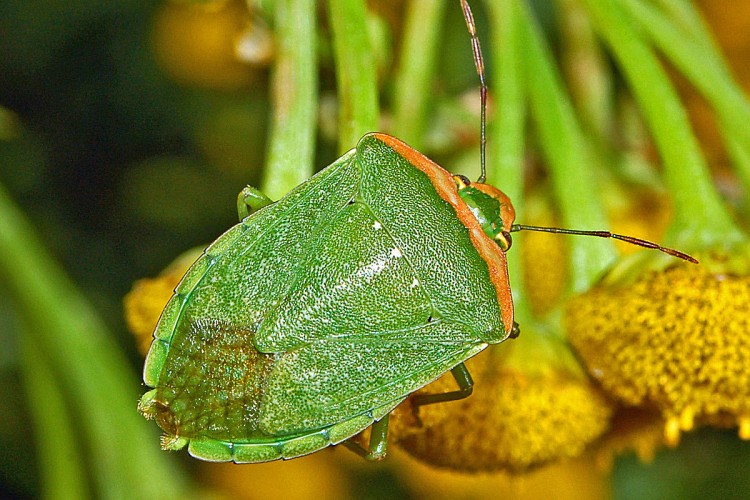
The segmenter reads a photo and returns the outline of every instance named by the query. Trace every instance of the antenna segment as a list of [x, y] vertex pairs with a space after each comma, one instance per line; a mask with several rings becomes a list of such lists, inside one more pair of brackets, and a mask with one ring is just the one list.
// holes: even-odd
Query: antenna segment
[[692, 263], [698, 264], [698, 260], [687, 254], [671, 248], [661, 246], [653, 242], [646, 240], [624, 235], [599, 230], [593, 231], [564, 229], [560, 228], [513, 224], [511, 228], [511, 232], [526, 230], [551, 233], [562, 234], [584, 235], [605, 238], [617, 239], [634, 245], [657, 250]]
[[475, 65], [480, 82], [481, 109], [480, 110], [480, 160], [481, 174], [476, 182], [485, 183], [486, 179], [486, 118], [487, 96], [487, 87], [485, 79], [485, 71], [479, 38], [478, 38], [473, 14], [467, 0], [461, 0], [462, 10], [471, 39]]

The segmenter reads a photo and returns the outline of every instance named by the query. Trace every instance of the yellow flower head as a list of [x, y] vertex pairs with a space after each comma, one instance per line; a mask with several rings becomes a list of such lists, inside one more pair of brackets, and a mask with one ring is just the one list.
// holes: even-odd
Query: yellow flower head
[[565, 321], [569, 338], [591, 373], [609, 393], [628, 405], [653, 406], [665, 417], [665, 436], [668, 444], [677, 445], [681, 431], [691, 430], [696, 423], [726, 423], [728, 419], [739, 426], [741, 438], [750, 439], [750, 276], [720, 272], [710, 259], [701, 259], [703, 265], [680, 264], [661, 271], [652, 271], [642, 275], [630, 286], [599, 286], [572, 300], [567, 305]]
[[[520, 338], [496, 348], [483, 352], [465, 363], [475, 381], [473, 395], [462, 400], [414, 407], [407, 402], [392, 415], [392, 435], [398, 444], [412, 455], [432, 465], [468, 472], [493, 471], [523, 472], [544, 464], [580, 455], [586, 446], [606, 430], [611, 410], [607, 402], [589, 382], [575, 362], [565, 344], [555, 339], [524, 330]], [[449, 373], [416, 394], [428, 394], [455, 390], [455, 383]]]

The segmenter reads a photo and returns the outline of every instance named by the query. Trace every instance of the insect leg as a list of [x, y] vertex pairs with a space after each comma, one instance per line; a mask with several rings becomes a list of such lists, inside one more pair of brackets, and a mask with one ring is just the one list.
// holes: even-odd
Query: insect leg
[[473, 380], [469, 372], [464, 363], [460, 363], [450, 371], [459, 386], [459, 390], [444, 393], [420, 395], [417, 395], [412, 398], [412, 403], [417, 406], [463, 399], [471, 395], [473, 391]]
[[238, 195], [237, 203], [239, 219], [242, 220], [252, 213], [274, 202], [259, 190], [251, 186], [247, 186]]
[[389, 413], [380, 420], [372, 423], [369, 444], [367, 448], [362, 447], [361, 445], [352, 439], [342, 442], [345, 446], [367, 460], [376, 461], [383, 459], [386, 455]]

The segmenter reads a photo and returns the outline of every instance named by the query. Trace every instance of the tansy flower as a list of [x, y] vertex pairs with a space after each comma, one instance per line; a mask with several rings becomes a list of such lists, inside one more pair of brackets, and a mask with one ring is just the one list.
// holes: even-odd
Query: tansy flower
[[[465, 362], [475, 382], [473, 395], [458, 401], [418, 406], [411, 405], [412, 397], [392, 415], [391, 434], [396, 443], [412, 455], [431, 465], [467, 472], [505, 471], [519, 473], [559, 460], [579, 456], [587, 445], [607, 429], [611, 409], [606, 400], [589, 381], [563, 341], [540, 329], [535, 330], [532, 322], [525, 322], [522, 337], [493, 347]], [[447, 374], [415, 394], [430, 394], [455, 390], [456, 386], [451, 376]]]
[[718, 264], [709, 258], [703, 258], [703, 266], [681, 264], [658, 271], [646, 271], [628, 286], [600, 286], [570, 301], [567, 306], [566, 322], [569, 339], [585, 362], [591, 374], [601, 382], [603, 388], [626, 404], [657, 407], [666, 419], [665, 436], [669, 444], [677, 444], [681, 431], [691, 430], [697, 422], [734, 422], [739, 428], [741, 438], [750, 439], [750, 282], [750, 276], [712, 270]]

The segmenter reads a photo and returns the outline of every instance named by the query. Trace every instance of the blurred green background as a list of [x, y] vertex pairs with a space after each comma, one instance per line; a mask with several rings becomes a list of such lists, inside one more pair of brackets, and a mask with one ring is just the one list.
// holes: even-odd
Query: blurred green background
[[[0, 183], [28, 220], [43, 249], [55, 259], [103, 321], [107, 347], [125, 355], [119, 379], [130, 390], [120, 397], [132, 407], [116, 408], [108, 425], [112, 435], [129, 432], [117, 412], [130, 412], [135, 420], [142, 358], [123, 320], [122, 299], [137, 279], [155, 275], [184, 250], [207, 243], [236, 221], [235, 196], [245, 184], [259, 185], [270, 121], [269, 68], [274, 56], [264, 44], [273, 38], [266, 9], [250, 15], [242, 2], [212, 2], [202, 11], [180, 3], [121, 0], [2, 0], [0, 12]], [[363, 464], [343, 450], [328, 450], [317, 456], [263, 468], [211, 466], [189, 459], [185, 453], [158, 453], [156, 426], [145, 422], [132, 423], [148, 439], [129, 444], [155, 451], [143, 458], [113, 449], [112, 465], [121, 459], [137, 471], [100, 477], [99, 461], [89, 450], [104, 446], [107, 439], [89, 437], [87, 423], [76, 416], [92, 414], [86, 404], [110, 410], [96, 392], [88, 393], [89, 402], [64, 398], [76, 380], [96, 381], [95, 369], [68, 378], [59, 371], [69, 365], [51, 360], [49, 347], [22, 346], [21, 331], [35, 326], [15, 300], [17, 277], [0, 274], [0, 457], [0, 497], [17, 498], [55, 497], [43, 479], [68, 431], [74, 455], [66, 455], [82, 485], [66, 490], [84, 497], [173, 497], [188, 491], [197, 496], [267, 497], [282, 487], [289, 497], [414, 498], [438, 494], [427, 485], [433, 472], [399, 454], [382, 464]], [[688, 435], [678, 449], [660, 452], [649, 466], [628, 455], [617, 462], [612, 474], [593, 472], [590, 465], [570, 464], [557, 471], [545, 472], [522, 487], [508, 478], [474, 480], [448, 477], [441, 494], [480, 498], [501, 487], [531, 499], [547, 490], [548, 498], [745, 498], [750, 497], [750, 448], [729, 432], [703, 431]], [[475, 162], [476, 140], [456, 140], [463, 134], [475, 134], [478, 120], [461, 98], [477, 86], [463, 18], [453, 4], [444, 17], [433, 120], [422, 151], [444, 165]], [[335, 75], [325, 15], [320, 15], [320, 112], [315, 165], [322, 167], [336, 158]], [[404, 10], [402, 1], [371, 2], [382, 23], [381, 54], [371, 56], [377, 66], [386, 108], [394, 55]], [[33, 407], [43, 392], [27, 388], [44, 377], [45, 364], [50, 370], [48, 380], [62, 380], [62, 413], [74, 423], [58, 433], [55, 416], [42, 425]], [[255, 30], [257, 54], [240, 63], [227, 48], [249, 30]], [[555, 26], [554, 9], [546, 2], [535, 2], [535, 10], [553, 44], [561, 35]], [[481, 38], [487, 35], [487, 15], [480, 4], [475, 9]], [[5, 265], [23, 257], [24, 247], [4, 252]], [[10, 231], [8, 218], [0, 218], [0, 231]], [[90, 358], [83, 354], [70, 365], [89, 363]], [[731, 28], [736, 34], [744, 30], [738, 20]], [[750, 55], [750, 37], [744, 37], [746, 55]], [[44, 400], [52, 408], [53, 394]], [[732, 41], [741, 54], [741, 41]], [[141, 481], [154, 484], [141, 490]], [[710, 143], [711, 131], [702, 136]]]

